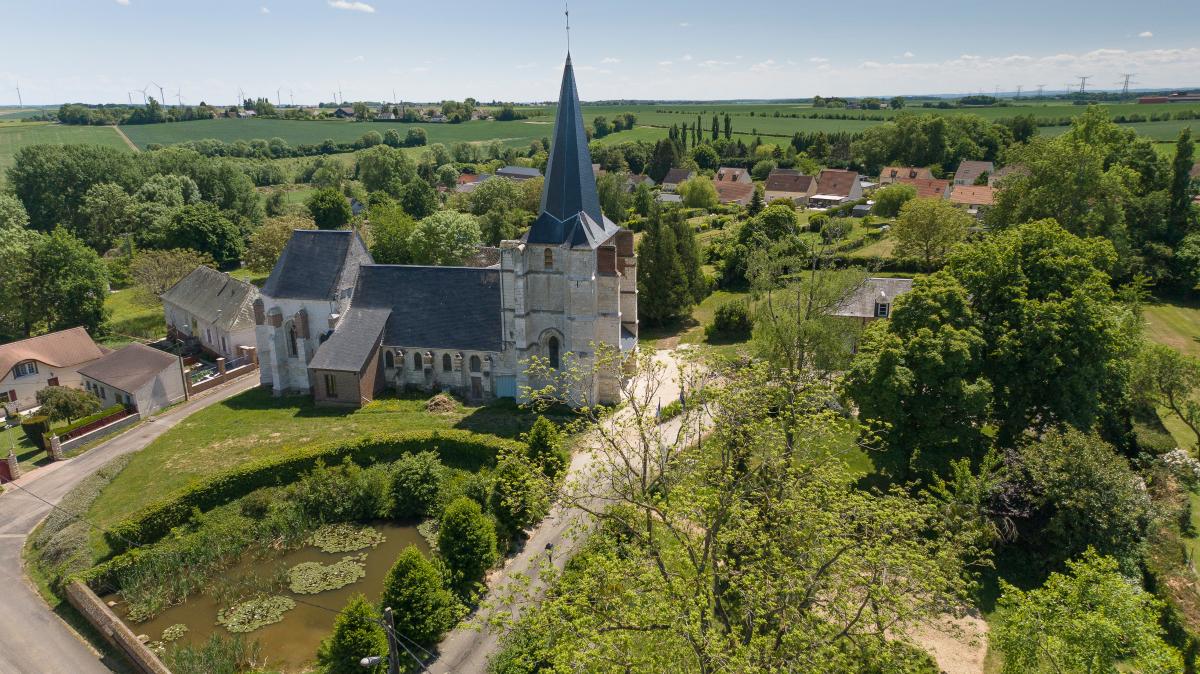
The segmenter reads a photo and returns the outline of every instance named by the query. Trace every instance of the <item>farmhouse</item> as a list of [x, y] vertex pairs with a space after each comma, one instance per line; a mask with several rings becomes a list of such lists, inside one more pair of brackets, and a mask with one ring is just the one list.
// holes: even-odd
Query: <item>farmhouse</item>
[[654, 187], [654, 181], [650, 177], [643, 174], [636, 175], [629, 175], [625, 181], [625, 189], [627, 193], [632, 193], [636, 190], [638, 186], [644, 184], [650, 187]]
[[951, 182], [948, 180], [942, 180], [930, 178], [901, 178], [896, 181], [896, 184], [905, 184], [913, 186], [917, 191], [917, 198], [927, 198], [944, 199], [948, 198], [951, 190]]
[[340, 119], [353, 118], [355, 115], [354, 110], [352, 106], [341, 106], [334, 110], [334, 116]]
[[977, 216], [981, 215], [983, 210], [993, 205], [995, 188], [984, 186], [972, 186], [954, 185], [949, 198], [951, 202], [965, 207], [970, 214]]
[[835, 169], [823, 169], [817, 177], [815, 192], [810, 198], [810, 202], [817, 207], [826, 207], [833, 206], [848, 200], [854, 200], [862, 197], [863, 192], [858, 173], [854, 171]]
[[498, 177], [503, 177], [518, 181], [522, 181], [534, 178], [540, 177], [541, 173], [538, 169], [529, 167], [513, 166], [509, 165], [497, 170], [495, 174]]
[[662, 188], [667, 191], [675, 191], [680, 184], [694, 177], [695, 172], [687, 169], [675, 168], [671, 168], [665, 176], [661, 184]]
[[4, 404], [11, 411], [28, 409], [36, 405], [36, 393], [47, 386], [66, 386], [79, 388], [83, 385], [78, 369], [99, 359], [110, 352], [94, 343], [83, 326], [0, 345], [0, 404]]
[[[262, 382], [277, 392], [311, 392], [318, 404], [359, 406], [387, 387], [450, 390], [473, 399], [522, 396], [523, 387], [543, 385], [528, 370], [529, 359], [538, 357], [555, 370], [576, 362], [586, 372], [596, 364], [600, 347], [624, 355], [636, 348], [638, 328], [634, 234], [613, 224], [601, 211], [571, 61], [567, 59], [539, 216], [521, 240], [501, 241], [498, 264], [485, 267], [436, 267], [374, 264], [356, 232], [295, 230], [254, 307]], [[576, 386], [573, 393], [577, 401], [610, 402], [617, 401], [620, 369], [605, 366]]]
[[878, 182], [881, 185], [886, 185], [905, 180], [929, 180], [934, 178], [929, 168], [905, 167], [884, 167], [880, 174]]
[[892, 306], [896, 298], [912, 289], [913, 278], [879, 278], [873, 277], [867, 279], [855, 293], [836, 309], [834, 315], [857, 319], [864, 325], [878, 319], [889, 318]]
[[755, 187], [753, 183], [731, 182], [714, 182], [720, 203], [732, 203], [744, 206], [748, 205], [753, 198]]
[[802, 175], [799, 171], [788, 169], [776, 169], [771, 171], [765, 183], [765, 189], [764, 198], [768, 203], [777, 199], [788, 199], [799, 205], [807, 204], [809, 198], [814, 192], [817, 183], [813, 176]]
[[743, 168], [720, 167], [715, 174], [715, 183], [735, 183], [750, 184], [753, 182], [748, 170]]
[[180, 357], [134, 342], [81, 368], [79, 372], [85, 389], [97, 396], [106, 404], [118, 403], [134, 409], [144, 416], [184, 399], [188, 396]]
[[1029, 169], [1022, 164], [1011, 164], [997, 169], [988, 176], [988, 187], [998, 187], [1001, 180], [1014, 176], [1025, 175], [1030, 175]]
[[986, 174], [990, 176], [995, 169], [994, 164], [989, 161], [964, 160], [959, 166], [954, 176], [953, 183], [957, 185], [970, 186], [975, 184], [980, 178]]
[[205, 266], [199, 266], [161, 296], [169, 337], [196, 343], [210, 353], [232, 360], [243, 355], [245, 347], [254, 347], [256, 342], [252, 305], [260, 294], [256, 287]]

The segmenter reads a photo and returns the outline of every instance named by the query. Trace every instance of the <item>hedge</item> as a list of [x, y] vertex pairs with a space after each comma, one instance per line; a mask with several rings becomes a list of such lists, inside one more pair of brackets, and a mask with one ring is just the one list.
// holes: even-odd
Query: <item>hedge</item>
[[116, 404], [109, 407], [65, 425], [59, 427], [53, 428], [51, 432], [55, 435], [61, 435], [119, 412], [126, 407], [121, 404]]
[[113, 554], [120, 554], [133, 547], [156, 541], [176, 527], [188, 522], [196, 510], [203, 512], [232, 501], [259, 488], [290, 483], [322, 461], [328, 465], [338, 464], [347, 458], [360, 465], [394, 461], [403, 455], [431, 449], [438, 452], [444, 464], [469, 470], [494, 465], [496, 456], [502, 449], [521, 446], [518, 442], [459, 430], [428, 432], [386, 433], [370, 435], [350, 443], [331, 442], [298, 447], [283, 455], [249, 462], [194, 483], [142, 508], [106, 531], [105, 538]]
[[26, 437], [37, 447], [45, 449], [46, 445], [44, 440], [45, 434], [49, 432], [49, 418], [44, 415], [33, 415], [22, 418], [21, 422], [21, 428]]

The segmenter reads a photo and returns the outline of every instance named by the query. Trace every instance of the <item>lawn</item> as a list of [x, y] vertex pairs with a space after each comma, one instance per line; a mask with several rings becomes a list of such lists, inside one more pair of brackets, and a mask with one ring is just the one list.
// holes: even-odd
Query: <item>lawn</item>
[[110, 313], [108, 326], [110, 332], [115, 339], [113, 343], [127, 343], [133, 340], [151, 340], [163, 337], [166, 333], [164, 314], [160, 302], [149, 305], [138, 302], [135, 289], [129, 288], [110, 293], [105, 302], [105, 307]]
[[48, 454], [40, 448], [34, 446], [19, 427], [0, 430], [0, 455], [6, 456], [11, 448], [17, 456], [20, 468], [24, 473], [51, 462]]
[[510, 400], [477, 407], [463, 406], [448, 414], [431, 414], [424, 409], [428, 396], [381, 397], [359, 410], [315, 407], [310, 396], [274, 397], [269, 389], [256, 388], [194, 413], [141, 450], [95, 501], [89, 512], [95, 523], [106, 527], [148, 503], [192, 482], [250, 460], [264, 459], [298, 446], [336, 440], [349, 441], [372, 433], [431, 430], [455, 428], [513, 438], [532, 425], [533, 417], [517, 410]]
[[[1166, 299], [1158, 298], [1147, 304], [1144, 310], [1144, 315], [1146, 322], [1146, 336], [1152, 340], [1173, 347], [1186, 354], [1200, 358], [1200, 304], [1194, 300]], [[1190, 448], [1195, 444], [1195, 435], [1175, 415], [1166, 410], [1159, 410], [1159, 416], [1163, 425], [1172, 435], [1179, 447]]]
[[130, 149], [114, 128], [98, 126], [74, 126], [54, 124], [43, 122], [0, 122], [0, 184], [5, 183], [7, 170], [15, 163], [15, 155], [23, 147], [38, 144], [99, 144], [126, 151]]

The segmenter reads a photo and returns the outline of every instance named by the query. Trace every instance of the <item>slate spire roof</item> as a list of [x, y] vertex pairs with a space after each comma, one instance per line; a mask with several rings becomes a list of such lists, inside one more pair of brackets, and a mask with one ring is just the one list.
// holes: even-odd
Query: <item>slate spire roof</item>
[[596, 247], [616, 233], [617, 227], [602, 214], [571, 61], [569, 53], [564, 68], [552, 145], [547, 165], [539, 216], [525, 237], [526, 243], [555, 244], [567, 244], [573, 247]]

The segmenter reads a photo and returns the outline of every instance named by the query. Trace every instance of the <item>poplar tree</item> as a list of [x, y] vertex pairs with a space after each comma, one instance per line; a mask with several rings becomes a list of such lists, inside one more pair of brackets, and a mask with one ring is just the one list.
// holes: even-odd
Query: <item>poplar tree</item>
[[1172, 164], [1172, 172], [1169, 193], [1168, 220], [1168, 238], [1173, 243], [1178, 241], [1186, 233], [1193, 218], [1191, 200], [1192, 193], [1190, 172], [1194, 162], [1194, 144], [1191, 138], [1191, 128], [1183, 128], [1177, 141], [1175, 157]]
[[718, 115], [714, 114], [712, 118], [711, 139], [714, 141], [718, 140], [720, 133], [720, 126], [719, 122]]

